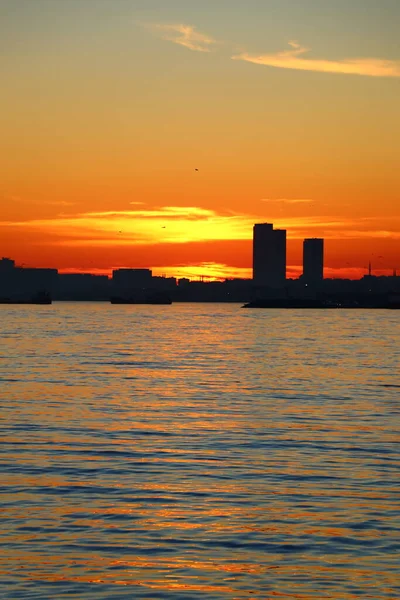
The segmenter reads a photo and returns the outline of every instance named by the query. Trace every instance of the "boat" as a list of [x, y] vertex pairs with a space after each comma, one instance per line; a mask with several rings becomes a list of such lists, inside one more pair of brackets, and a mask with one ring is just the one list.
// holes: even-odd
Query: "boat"
[[257, 299], [243, 305], [242, 308], [286, 309], [400, 309], [400, 301], [395, 299], [391, 300], [381, 297], [373, 299], [367, 298], [350, 300], [346, 299], [325, 299], [321, 300], [299, 299], [290, 298], [286, 299]]
[[36, 294], [29, 298], [15, 297], [0, 297], [0, 304], [26, 305], [48, 305], [52, 304], [52, 299], [50, 295], [46, 292], [41, 292]]
[[159, 292], [160, 293], [150, 293], [145, 295], [141, 297], [137, 296], [112, 296], [110, 299], [111, 304], [134, 304], [138, 305], [142, 304], [151, 305], [172, 305], [172, 300], [168, 294], [163, 293]]
[[325, 308], [336, 308], [337, 306], [333, 305], [329, 305], [321, 301], [315, 300], [293, 299], [257, 299], [247, 303], [242, 306], [242, 308], [280, 308], [278, 309], [287, 308], [295, 309], [310, 308], [314, 309]]
[[396, 309], [399, 310], [400, 308], [400, 293], [391, 293], [389, 294], [388, 303], [388, 308], [392, 309]]

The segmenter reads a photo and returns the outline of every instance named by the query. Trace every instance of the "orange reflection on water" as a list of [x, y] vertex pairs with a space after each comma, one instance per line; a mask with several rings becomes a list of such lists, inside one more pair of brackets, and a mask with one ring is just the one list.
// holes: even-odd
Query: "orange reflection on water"
[[[260, 556], [261, 561], [257, 566], [253, 561], [249, 563], [238, 562], [232, 563], [193, 560], [178, 557], [174, 559], [161, 557], [152, 560], [136, 557], [128, 559], [108, 561], [103, 557], [93, 555], [89, 560], [78, 555], [72, 560], [65, 560], [55, 554], [44, 559], [34, 554], [25, 553], [17, 557], [20, 562], [20, 569], [26, 577], [41, 581], [68, 581], [131, 586], [142, 586], [146, 588], [163, 590], [184, 589], [195, 591], [209, 591], [216, 592], [240, 599], [248, 597], [251, 589], [244, 590], [237, 587], [234, 580], [230, 580], [230, 586], [209, 585], [206, 581], [213, 572], [236, 574], [246, 573], [252, 575], [260, 575], [271, 570], [278, 574], [281, 580], [296, 582], [296, 589], [286, 593], [271, 589], [265, 597], [276, 596], [284, 598], [315, 598], [314, 592], [309, 589], [313, 582], [328, 582], [337, 578], [350, 579], [355, 586], [367, 583], [374, 585], [374, 569], [368, 560], [363, 560], [364, 565], [355, 566], [351, 556], [344, 560], [349, 564], [348, 568], [331, 564], [321, 556], [314, 563], [311, 571], [309, 566], [298, 564], [283, 564], [281, 554]], [[397, 579], [394, 573], [386, 572], [380, 579], [381, 586], [386, 592], [395, 594]], [[343, 589], [340, 597], [346, 600], [353, 600], [359, 595]], [[124, 568], [124, 577], [112, 571], [113, 567]], [[97, 576], [79, 573], [80, 570], [99, 572]], [[171, 571], [193, 571], [191, 576]], [[157, 576], [161, 569], [164, 573], [163, 578]], [[28, 571], [24, 569], [24, 565], [29, 565]], [[29, 572], [35, 566], [34, 574]], [[7, 571], [0, 572], [5, 575]]]
[[168, 591], [171, 598], [182, 590], [208, 597], [248, 598], [251, 593], [260, 598], [302, 598], [331, 597], [346, 600], [369, 594], [388, 593], [395, 585], [393, 549], [396, 533], [393, 417], [394, 396], [381, 387], [386, 381], [379, 366], [383, 337], [388, 348], [395, 323], [390, 316], [353, 315], [266, 312], [248, 313], [234, 307], [172, 306], [169, 312], [159, 307], [127, 308], [111, 314], [108, 306], [55, 306], [52, 312], [18, 321], [16, 330], [27, 334], [9, 341], [9, 355], [18, 354], [20, 363], [9, 360], [15, 379], [2, 394], [2, 424], [7, 422], [2, 448], [3, 463], [11, 465], [2, 475], [5, 507], [1, 515], [10, 554], [0, 560], [6, 578], [20, 570], [36, 582], [93, 582], [100, 597], [103, 585], [128, 585], [131, 597]]

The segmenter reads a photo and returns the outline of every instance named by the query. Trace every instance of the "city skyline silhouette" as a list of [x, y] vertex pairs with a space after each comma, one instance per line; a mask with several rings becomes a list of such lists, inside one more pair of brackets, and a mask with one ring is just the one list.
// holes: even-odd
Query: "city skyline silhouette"
[[[378, 268], [369, 255], [366, 265], [362, 269], [359, 277], [330, 277], [329, 268], [325, 263], [325, 256], [326, 240], [322, 237], [305, 237], [302, 241], [302, 264], [298, 272], [294, 276], [290, 272], [291, 267], [287, 263], [287, 228], [275, 229], [273, 223], [260, 222], [253, 225], [252, 252], [252, 263], [246, 270], [251, 273], [250, 277], [215, 276], [200, 272], [196, 274], [186, 273], [182, 276], [161, 274], [157, 273], [157, 277], [206, 281], [222, 281], [226, 279], [251, 279], [255, 283], [260, 282], [265, 285], [276, 286], [282, 285], [285, 280], [301, 278], [310, 279], [310, 283], [323, 279], [361, 279], [364, 275], [389, 276], [397, 275], [396, 262], [391, 270], [386, 269], [382, 272], [379, 262], [384, 256], [377, 256]], [[101, 269], [95, 265], [86, 271], [69, 269], [63, 270], [56, 267], [37, 267], [28, 265], [24, 263], [18, 264], [14, 259], [3, 256], [0, 265], [0, 270], [6, 272], [12, 268], [16, 268], [28, 270], [55, 269], [63, 274], [110, 276], [117, 270], [154, 271], [153, 265], [127, 266], [113, 268], [107, 273], [100, 273]], [[188, 266], [189, 272], [194, 266]], [[175, 270], [180, 271], [182, 267]], [[372, 257], [376, 256], [372, 252]]]
[[87, 273], [63, 274], [56, 269], [17, 267], [13, 259], [5, 258], [0, 259], [0, 302], [5, 303], [49, 303], [53, 298], [59, 300], [106, 300], [114, 304], [170, 304], [174, 301], [205, 302], [247, 302], [246, 307], [319, 308], [347, 307], [354, 308], [374, 308], [397, 307], [397, 296], [400, 291], [400, 280], [394, 268], [392, 276], [373, 276], [371, 260], [368, 265], [368, 273], [358, 280], [324, 278], [324, 258], [325, 240], [321, 238], [304, 238], [303, 243], [303, 273], [295, 280], [287, 277], [286, 261], [287, 255], [287, 230], [275, 229], [273, 223], [255, 223], [253, 227], [253, 259], [251, 279], [235, 278], [215, 282], [201, 275], [197, 281], [186, 277], [180, 278], [154, 275], [151, 268], [125, 268], [113, 269], [111, 277]]

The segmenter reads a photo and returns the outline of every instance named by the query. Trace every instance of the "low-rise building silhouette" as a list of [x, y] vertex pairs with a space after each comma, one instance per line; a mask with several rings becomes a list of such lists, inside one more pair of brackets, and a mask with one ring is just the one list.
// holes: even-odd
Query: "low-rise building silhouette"
[[59, 300], [69, 300], [73, 301], [88, 300], [108, 300], [110, 296], [110, 278], [106, 275], [96, 275], [85, 273], [76, 273], [70, 274], [58, 274], [58, 284], [54, 295], [54, 299]]
[[124, 294], [129, 293], [133, 290], [142, 289], [146, 289], [150, 287], [152, 282], [152, 271], [149, 269], [135, 269], [123, 268], [119, 269], [113, 270], [112, 275], [113, 290], [117, 293]]
[[15, 269], [15, 261], [11, 259], [4, 257], [0, 260], [0, 273], [9, 273]]
[[58, 273], [58, 269], [38, 268], [28, 268], [15, 266], [15, 262], [11, 259], [7, 258], [0, 259], [0, 298], [16, 300], [28, 300], [40, 294], [46, 294], [53, 295], [57, 287]]

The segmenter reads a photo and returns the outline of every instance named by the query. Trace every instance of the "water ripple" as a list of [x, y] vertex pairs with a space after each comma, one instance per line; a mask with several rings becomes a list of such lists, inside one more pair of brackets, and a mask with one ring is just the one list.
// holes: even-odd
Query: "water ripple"
[[0, 398], [1, 402], [0, 489], [3, 549], [0, 559], [0, 580], [7, 598], [152, 599], [234, 599], [254, 598], [339, 599], [392, 599], [400, 597], [398, 564], [400, 521], [398, 486], [399, 444], [398, 318], [395, 311], [241, 311], [237, 305], [174, 305], [170, 307], [121, 306], [112, 311], [107, 304], [55, 303], [45, 311], [7, 306], [1, 307]]

